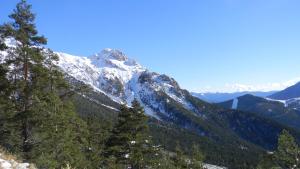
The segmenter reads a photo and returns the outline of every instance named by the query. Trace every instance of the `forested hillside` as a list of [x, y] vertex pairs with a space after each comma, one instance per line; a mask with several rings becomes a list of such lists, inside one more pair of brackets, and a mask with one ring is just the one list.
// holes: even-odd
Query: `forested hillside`
[[[176, 80], [166, 75], [152, 72], [142, 66], [118, 50], [107, 49], [89, 58], [54, 52], [46, 46], [48, 39], [39, 33], [35, 24], [35, 15], [26, 0], [21, 0], [9, 16], [10, 22], [3, 23], [0, 27], [0, 146], [23, 161], [35, 164], [36, 168], [47, 169], [80, 168], [94, 169], [98, 168], [119, 169], [200, 169], [213, 167], [209, 164], [227, 167], [231, 169], [250, 169], [268, 166], [285, 168], [298, 167], [298, 161], [299, 149], [297, 143], [300, 139], [300, 132], [296, 129], [257, 113], [231, 109], [208, 103], [192, 96], [189, 91], [182, 89]], [[274, 151], [271, 156], [267, 151]]]

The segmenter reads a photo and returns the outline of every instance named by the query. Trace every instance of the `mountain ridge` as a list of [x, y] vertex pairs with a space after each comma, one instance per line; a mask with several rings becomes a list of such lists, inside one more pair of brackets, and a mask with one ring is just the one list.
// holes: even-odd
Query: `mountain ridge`
[[224, 102], [218, 103], [221, 107], [228, 108], [233, 108], [234, 102], [236, 99], [236, 105], [234, 109], [248, 112], [252, 112], [259, 115], [263, 116], [267, 118], [270, 118], [284, 125], [287, 125], [293, 128], [295, 128], [300, 129], [300, 111], [294, 107], [294, 105], [290, 103], [283, 101], [279, 100], [275, 100], [267, 98], [258, 97], [253, 95], [247, 94]]
[[283, 90], [273, 94], [269, 96], [269, 98], [279, 100], [287, 100], [291, 99], [300, 98], [300, 82], [298, 82], [298, 83]]
[[[166, 93], [170, 98], [175, 100], [189, 108], [189, 103], [184, 102], [184, 93], [177, 82], [172, 78], [166, 75], [153, 72], [151, 72], [147, 69], [143, 67], [134, 60], [130, 59], [121, 52], [117, 50], [110, 49], [106, 49], [99, 53], [89, 57], [80, 57], [62, 53], [57, 53], [60, 58], [58, 65], [62, 70], [76, 79], [92, 86], [96, 90], [105, 93], [115, 101], [122, 104], [126, 104], [130, 105], [134, 98], [137, 98], [144, 106], [147, 114], [157, 117], [153, 109], [159, 109], [160, 113], [165, 112], [155, 104], [145, 97], [152, 93], [161, 91]], [[147, 105], [143, 104], [147, 101]]]
[[242, 96], [246, 94], [250, 94], [256, 96], [262, 97], [266, 97], [273, 94], [277, 92], [278, 91], [261, 92], [263, 91], [246, 91], [242, 92], [236, 92], [230, 93], [214, 92], [216, 93], [211, 92], [203, 93], [191, 92], [192, 95], [199, 98], [200, 99], [204, 100], [211, 103], [217, 103], [222, 102]]

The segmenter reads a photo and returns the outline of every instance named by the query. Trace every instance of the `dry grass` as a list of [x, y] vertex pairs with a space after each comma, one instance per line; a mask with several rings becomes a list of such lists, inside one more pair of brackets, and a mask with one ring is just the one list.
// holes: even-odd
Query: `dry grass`
[[0, 146], [0, 157], [5, 160], [10, 161], [12, 160], [18, 162], [17, 158], [2, 148]]

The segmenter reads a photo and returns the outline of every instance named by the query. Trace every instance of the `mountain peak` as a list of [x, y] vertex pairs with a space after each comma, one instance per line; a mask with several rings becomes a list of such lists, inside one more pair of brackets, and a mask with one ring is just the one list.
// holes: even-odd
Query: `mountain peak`
[[112, 67], [126, 69], [130, 67], [133, 68], [133, 67], [136, 68], [140, 69], [143, 67], [139, 64], [133, 59], [128, 58], [122, 51], [116, 49], [106, 48], [102, 50], [102, 51], [91, 56], [90, 59], [95, 66], [100, 67]]
[[127, 61], [128, 59], [128, 57], [122, 52], [120, 50], [108, 48], [103, 49], [100, 53], [97, 53], [93, 56], [98, 60], [102, 58], [107, 60], [108, 59], [116, 60], [121, 61]]

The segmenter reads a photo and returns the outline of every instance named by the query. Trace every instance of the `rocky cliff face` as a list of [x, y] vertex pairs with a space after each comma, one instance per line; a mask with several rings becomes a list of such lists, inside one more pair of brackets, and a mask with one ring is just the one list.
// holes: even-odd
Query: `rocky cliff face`
[[[162, 75], [154, 72], [151, 72], [139, 64], [134, 60], [129, 58], [123, 53], [121, 51], [110, 49], [104, 49], [103, 51], [89, 57], [83, 57], [75, 56], [63, 53], [56, 53], [59, 55], [60, 59], [58, 66], [65, 72], [76, 79], [92, 86], [96, 91], [105, 93], [107, 95], [116, 102], [130, 105], [134, 98], [138, 99], [145, 108], [147, 114], [160, 119], [160, 116], [169, 116], [169, 113], [165, 111], [163, 104], [172, 100], [185, 107], [185, 108], [192, 109], [191, 105], [185, 98], [189, 93], [182, 90], [177, 82], [172, 78], [166, 75]], [[161, 96], [167, 96], [167, 98]]]

